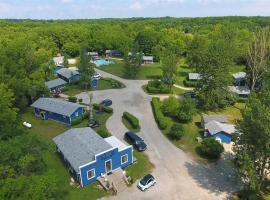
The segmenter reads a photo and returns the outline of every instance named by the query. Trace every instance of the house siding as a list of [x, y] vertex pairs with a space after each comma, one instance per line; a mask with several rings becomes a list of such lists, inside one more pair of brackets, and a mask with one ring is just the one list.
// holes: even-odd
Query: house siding
[[[120, 152], [119, 153], [118, 148], [113, 149], [100, 155], [96, 156], [96, 161], [85, 166], [80, 168], [81, 180], [81, 185], [84, 186], [94, 182], [98, 179], [97, 178], [101, 176], [101, 174], [105, 174], [106, 172], [105, 166], [105, 162], [109, 160], [112, 160], [112, 170], [114, 170], [118, 168], [124, 168], [132, 164], [133, 160], [133, 151], [132, 147], [130, 147]], [[94, 169], [95, 169], [95, 177], [91, 178], [93, 179], [88, 180], [87, 175], [87, 171]], [[128, 162], [124, 164], [121, 164], [121, 156], [125, 155], [126, 153], [128, 156]]]

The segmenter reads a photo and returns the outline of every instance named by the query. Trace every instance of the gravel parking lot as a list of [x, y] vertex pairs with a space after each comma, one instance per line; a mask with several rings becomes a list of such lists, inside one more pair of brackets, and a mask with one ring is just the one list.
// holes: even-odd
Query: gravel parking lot
[[[190, 200], [227, 199], [228, 194], [236, 189], [235, 184], [227, 178], [226, 160], [221, 159], [219, 163], [211, 165], [206, 165], [193, 160], [192, 157], [173, 145], [161, 132], [157, 126], [153, 116], [150, 102], [152, 97], [144, 93], [141, 87], [148, 81], [136, 80], [126, 80], [104, 72], [97, 70], [104, 77], [109, 77], [120, 81], [126, 85], [126, 88], [100, 91], [93, 92], [94, 96], [94, 102], [99, 102], [106, 98], [110, 98], [113, 102], [114, 113], [107, 122], [106, 126], [111, 133], [123, 141], [123, 135], [127, 130], [120, 120], [124, 111], [128, 111], [134, 115], [140, 120], [141, 130], [138, 134], [142, 136], [148, 145], [147, 154], [155, 167], [153, 174], [157, 180], [157, 185], [144, 192], [139, 191], [135, 184], [130, 188], [125, 191], [120, 193], [115, 196], [107, 197], [110, 199], [167, 199]], [[89, 103], [88, 93], [82, 93], [76, 96], [82, 98], [84, 103]]]

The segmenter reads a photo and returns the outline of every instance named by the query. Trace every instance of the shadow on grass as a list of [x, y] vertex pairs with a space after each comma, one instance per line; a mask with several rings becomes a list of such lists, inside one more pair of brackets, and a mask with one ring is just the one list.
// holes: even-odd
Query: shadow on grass
[[208, 164], [203, 164], [200, 162], [189, 163], [185, 163], [185, 167], [187, 168], [188, 172], [197, 182], [201, 187], [206, 189], [212, 193], [219, 194], [224, 192], [229, 193], [231, 193], [239, 190], [240, 188], [236, 178], [234, 178], [233, 171], [232, 167], [230, 163], [232, 156], [230, 153], [224, 153], [224, 154], [221, 159], [215, 161], [215, 162]]

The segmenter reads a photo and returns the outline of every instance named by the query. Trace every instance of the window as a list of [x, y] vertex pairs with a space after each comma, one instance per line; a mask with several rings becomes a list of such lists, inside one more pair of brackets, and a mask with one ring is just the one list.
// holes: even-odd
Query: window
[[95, 169], [92, 169], [88, 171], [87, 174], [87, 178], [88, 180], [91, 179], [95, 177]]
[[80, 116], [79, 115], [78, 112], [75, 113], [76, 117]]
[[128, 162], [128, 155], [126, 154], [122, 156], [121, 157], [121, 164], [124, 164]]

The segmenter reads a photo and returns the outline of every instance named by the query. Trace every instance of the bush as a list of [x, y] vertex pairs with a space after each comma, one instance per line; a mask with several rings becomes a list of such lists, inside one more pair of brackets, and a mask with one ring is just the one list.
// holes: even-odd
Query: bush
[[183, 126], [180, 124], [178, 124], [174, 123], [169, 132], [169, 135], [172, 139], [179, 140], [182, 138], [183, 134]]
[[83, 115], [83, 119], [85, 119], [89, 118], [89, 111], [86, 111]]
[[123, 118], [124, 118], [131, 124], [132, 128], [137, 129], [139, 128], [139, 121], [136, 117], [131, 114], [127, 112], [124, 112], [123, 114]]
[[191, 121], [193, 116], [195, 115], [197, 111], [196, 110], [196, 104], [194, 100], [193, 100], [189, 97], [185, 97], [183, 101], [181, 103], [179, 107], [176, 112], [177, 118], [178, 118], [180, 122], [187, 122]]
[[98, 134], [103, 138], [105, 138], [109, 136], [110, 135], [107, 131], [103, 130], [99, 130], [101, 131], [98, 131]]
[[69, 96], [68, 99], [69, 103], [70, 102], [76, 103], [77, 101], [77, 97], [73, 96]]
[[224, 150], [224, 148], [222, 144], [221, 144], [213, 138], [205, 138], [202, 142], [200, 148], [200, 152], [204, 155], [210, 158], [216, 159], [220, 157]]
[[78, 98], [79, 103], [83, 103], [81, 102], [83, 101], [81, 97], [79, 100]]
[[166, 84], [161, 81], [157, 80], [152, 80], [154, 81], [149, 81], [146, 87], [146, 90], [150, 93], [170, 93], [170, 89], [169, 88]]
[[167, 115], [173, 117], [176, 115], [176, 110], [178, 109], [179, 105], [179, 100], [176, 98], [172, 96], [170, 96], [170, 97], [164, 100], [161, 107], [162, 111], [165, 114], [163, 115]]
[[71, 121], [71, 125], [74, 126], [78, 125], [79, 124], [83, 121], [83, 116], [80, 116]]
[[248, 99], [249, 98], [239, 97], [236, 99], [236, 102], [241, 103], [247, 103]]
[[113, 113], [113, 108], [106, 106], [105, 106], [98, 104], [93, 104], [93, 108], [96, 110], [101, 110], [107, 113]]
[[153, 111], [154, 116], [157, 123], [160, 129], [162, 129], [162, 130], [167, 128], [168, 126], [169, 121], [168, 123], [168, 121], [161, 111], [160, 106], [160, 101], [158, 97], [153, 97], [151, 103]]
[[197, 87], [198, 86], [198, 82], [196, 81], [190, 81], [185, 79], [184, 81], [183, 79], [183, 82], [184, 86], [189, 87]]

